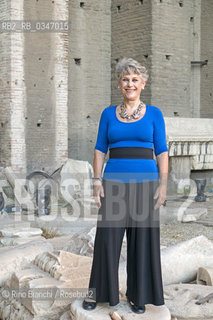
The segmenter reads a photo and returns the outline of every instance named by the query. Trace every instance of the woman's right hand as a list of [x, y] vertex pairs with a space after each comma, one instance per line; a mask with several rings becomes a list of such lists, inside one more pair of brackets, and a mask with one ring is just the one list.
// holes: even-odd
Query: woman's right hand
[[102, 184], [100, 180], [99, 182], [98, 180], [94, 182], [94, 187], [93, 194], [95, 198], [98, 208], [102, 207], [101, 206], [101, 201], [100, 197], [104, 197], [104, 189]]

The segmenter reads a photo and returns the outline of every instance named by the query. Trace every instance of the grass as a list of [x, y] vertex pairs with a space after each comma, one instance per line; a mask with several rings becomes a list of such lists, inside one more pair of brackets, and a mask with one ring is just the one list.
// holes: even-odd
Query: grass
[[41, 227], [42, 232], [42, 236], [46, 239], [51, 239], [57, 237], [61, 236], [60, 235], [59, 231], [57, 229], [53, 228], [51, 228]]

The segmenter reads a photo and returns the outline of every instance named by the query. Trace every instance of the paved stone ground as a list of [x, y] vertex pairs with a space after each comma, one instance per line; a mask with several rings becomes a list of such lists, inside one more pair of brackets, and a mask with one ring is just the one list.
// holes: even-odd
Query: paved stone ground
[[[167, 246], [201, 235], [205, 235], [208, 239], [213, 241], [213, 193], [206, 193], [207, 197], [207, 202], [194, 202], [193, 197], [186, 199], [182, 197], [171, 196], [171, 197], [167, 196], [167, 202], [166, 207], [162, 210], [165, 210], [164, 216], [167, 215], [166, 223], [161, 224], [161, 245]], [[182, 206], [186, 206], [189, 208], [207, 208], [208, 212], [207, 215], [202, 216], [195, 222], [188, 222], [186, 223], [180, 222], [174, 219], [169, 219], [174, 209], [180, 208]], [[187, 201], [191, 202], [188, 206]]]

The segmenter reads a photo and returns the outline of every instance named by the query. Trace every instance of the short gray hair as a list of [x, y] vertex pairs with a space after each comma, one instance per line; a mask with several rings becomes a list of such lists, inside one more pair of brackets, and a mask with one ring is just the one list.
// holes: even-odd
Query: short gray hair
[[147, 81], [149, 76], [146, 68], [143, 66], [137, 61], [131, 58], [127, 58], [125, 57], [118, 61], [118, 62], [116, 66], [116, 74], [118, 79], [119, 79], [125, 74], [129, 74], [133, 71], [134, 73], [139, 74], [144, 81]]

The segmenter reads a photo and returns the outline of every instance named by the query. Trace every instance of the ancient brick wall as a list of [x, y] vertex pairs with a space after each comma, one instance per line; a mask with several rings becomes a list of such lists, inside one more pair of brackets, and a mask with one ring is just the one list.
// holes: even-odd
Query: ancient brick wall
[[[136, 0], [129, 1], [123, 0], [114, 0], [112, 3], [112, 41], [111, 45], [112, 49], [112, 93], [111, 104], [119, 104], [122, 99], [114, 72], [116, 63], [121, 57], [131, 57], [137, 60], [147, 68], [149, 73], [151, 73], [151, 31], [152, 27], [151, 10], [151, 1], [143, 0], [144, 1]], [[142, 98], [146, 103], [150, 103], [151, 99], [150, 78], [147, 83]]]
[[151, 86], [152, 104], [157, 105], [164, 111], [165, 116], [171, 116], [178, 115], [181, 117], [192, 117], [190, 98], [191, 68], [191, 40], [190, 17], [194, 16], [193, 7], [193, 0], [188, 1], [166, 0], [152, 0], [152, 84]]
[[111, 69], [110, 65], [111, 51], [111, 1], [107, 0], [94, 0], [92, 1], [70, 1], [69, 14], [71, 25], [69, 55], [69, 98], [68, 115], [69, 157], [76, 159], [92, 161], [93, 157], [93, 151], [96, 140], [98, 122], [103, 109], [110, 104], [110, 100], [111, 92], [110, 88], [111, 82]]
[[[0, 69], [0, 81], [1, 85], [0, 94], [0, 166], [6, 166], [11, 165], [15, 171], [19, 171], [25, 169], [26, 161], [26, 150], [25, 137], [24, 116], [25, 92], [25, 85], [23, 79], [23, 33], [16, 33], [6, 32], [11, 29], [9, 26], [5, 27], [2, 26], [0, 49], [1, 62]], [[5, 21], [22, 20], [23, 18], [23, 0], [19, 0], [21, 1], [18, 3], [14, 1], [2, 1], [0, 10], [1, 14], [1, 20]]]
[[[159, 106], [166, 116], [195, 117], [199, 117], [212, 116], [212, 99], [211, 86], [213, 74], [211, 70], [212, 41], [210, 41], [212, 28], [212, 5], [209, 1], [192, 0], [188, 1], [182, 0], [146, 0], [140, 1], [114, 0], [112, 3], [112, 104], [120, 103], [121, 99], [113, 69], [117, 60], [124, 56], [130, 56], [137, 59], [149, 69], [150, 77], [143, 95], [144, 100], [148, 103]], [[193, 62], [209, 59], [208, 66], [202, 66]]]
[[201, 117], [208, 118], [213, 118], [213, 2], [206, 0], [202, 0], [201, 5], [201, 60], [203, 61], [208, 60], [208, 64], [203, 66], [201, 69]]
[[[68, 34], [46, 32], [26, 33], [12, 33], [13, 43], [6, 34], [1, 34], [1, 55], [3, 59], [1, 66], [1, 76], [2, 90], [0, 94], [1, 106], [1, 165], [12, 165], [26, 167], [28, 172], [38, 169], [51, 171], [65, 161], [68, 155], [68, 142], [69, 144], [69, 157], [92, 161], [100, 114], [104, 107], [110, 104], [111, 90], [110, 86], [111, 76], [110, 59], [111, 55], [111, 2], [107, 0], [90, 2], [72, 1], [44, 1], [31, 0], [27, 1], [12, 1], [14, 6], [14, 13], [23, 14], [18, 19], [39, 21], [56, 20], [69, 20], [71, 24], [71, 29]], [[11, 18], [11, 6], [6, 10], [8, 2], [5, 1], [2, 5], [2, 21], [6, 18], [4, 13], [8, 12], [8, 19]]]
[[[26, 114], [25, 118], [26, 134], [27, 156], [27, 168], [29, 172], [36, 169], [53, 170], [67, 159], [67, 90], [68, 72], [67, 68], [68, 54], [68, 34], [64, 34], [52, 32], [38, 32], [34, 33], [24, 33], [24, 70], [26, 90]], [[25, 19], [41, 21], [55, 20], [68, 20], [68, 1], [39, 1], [31, 0], [24, 3]]]
[[[11, 66], [10, 61], [10, 57], [7, 52], [10, 52], [10, 38], [8, 33], [2, 33], [0, 39], [0, 55], [1, 59], [0, 68], [0, 166], [10, 165], [11, 157], [11, 150], [10, 129], [11, 125], [10, 124], [10, 111], [9, 107], [10, 101], [11, 87], [10, 68]], [[10, 6], [7, 0], [5, 0], [0, 2], [0, 20], [9, 19], [10, 11]]]
[[[0, 124], [1, 148], [0, 152], [1, 156], [0, 165], [5, 166], [12, 166], [14, 170], [20, 171], [25, 169], [29, 172], [38, 169], [49, 170], [51, 171], [63, 163], [67, 158], [67, 93], [68, 69], [67, 65], [68, 57], [68, 35], [59, 33], [45, 32], [3, 32], [1, 35], [0, 55], [1, 53], [1, 83], [0, 100], [1, 104], [0, 111], [1, 126]], [[1, 3], [1, 20], [29, 20], [33, 21], [64, 20], [68, 20], [68, 2], [60, 1], [45, 1], [41, 2], [32, 0], [27, 2], [21, 1], [5, 1]]]
[[[0, 165], [4, 166], [11, 165], [18, 170], [26, 167], [28, 171], [39, 169], [51, 171], [63, 163], [68, 156], [74, 159], [87, 160], [92, 163], [94, 146], [96, 141], [99, 120], [102, 110], [109, 105], [120, 103], [122, 98], [118, 89], [114, 69], [117, 61], [124, 56], [135, 58], [148, 68], [150, 77], [142, 96], [142, 100], [149, 104], [158, 106], [166, 116], [195, 117], [213, 118], [213, 89], [212, 28], [213, 2], [206, 0], [117, 0], [97, 0], [89, 1], [67, 0], [47, 1], [30, 0], [9, 1], [3, 0], [0, 5], [1, 20], [11, 19], [40, 20], [68, 20], [72, 23], [69, 34], [51, 33], [1, 33], [0, 42]], [[201, 65], [193, 63], [208, 60], [207, 65]]]

